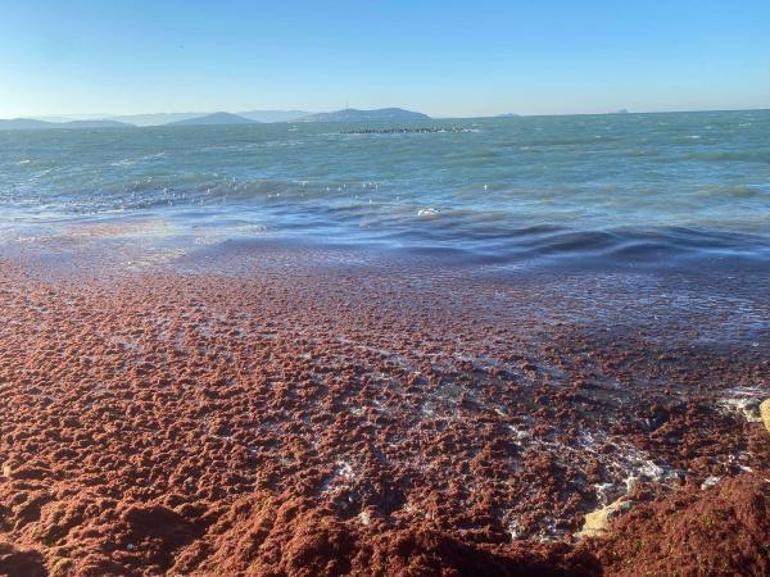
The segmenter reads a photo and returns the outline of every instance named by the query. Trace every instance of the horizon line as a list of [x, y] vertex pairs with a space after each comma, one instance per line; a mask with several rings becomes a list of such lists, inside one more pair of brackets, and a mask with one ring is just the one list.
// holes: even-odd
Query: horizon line
[[[67, 113], [61, 114], [51, 113], [17, 116], [0, 118], [0, 121], [23, 120], [43, 120], [47, 118], [57, 118], [77, 120], [79, 118], [92, 121], [109, 120], [120, 117], [164, 115], [208, 115], [220, 113], [237, 114], [256, 112], [302, 112], [310, 115], [349, 110], [372, 111], [393, 108], [416, 112], [422, 111], [396, 106], [386, 106], [375, 108], [362, 108], [348, 107], [322, 111], [306, 110], [298, 108], [261, 108], [241, 109], [234, 112], [224, 109], [204, 111], [176, 111], [125, 113]], [[688, 108], [633, 110], [622, 108], [600, 112], [528, 113], [505, 112], [480, 115], [433, 115], [423, 112], [433, 120], [455, 119], [466, 119], [512, 117], [547, 117], [625, 115], [724, 112], [746, 112], [770, 110], [770, 105], [760, 107], [732, 108]], [[264, 124], [288, 122], [292, 121], [278, 121], [276, 122], [260, 122]], [[56, 121], [47, 121], [53, 123]]]

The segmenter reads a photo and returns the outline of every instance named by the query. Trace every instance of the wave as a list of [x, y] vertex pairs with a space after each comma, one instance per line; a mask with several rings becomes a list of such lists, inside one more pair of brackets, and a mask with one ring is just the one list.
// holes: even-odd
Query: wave
[[733, 151], [727, 150], [720, 150], [692, 152], [684, 155], [684, 158], [690, 160], [702, 160], [716, 162], [741, 162], [764, 163], [770, 164], [770, 150], [766, 149], [746, 149]]
[[770, 200], [770, 191], [764, 189], [758, 186], [739, 184], [733, 185], [714, 185], [704, 186], [694, 193], [696, 197], [707, 199], [718, 199], [722, 198], [731, 199], [752, 199], [766, 194]]
[[704, 230], [676, 227], [662, 227], [646, 229], [632, 229], [622, 228], [586, 230], [544, 224], [514, 229], [501, 227], [478, 234], [464, 228], [460, 234], [450, 226], [438, 233], [435, 229], [423, 235], [413, 230], [392, 234], [387, 239], [411, 252], [438, 254], [444, 252], [449, 258], [475, 262], [514, 263], [547, 263], [560, 265], [647, 268], [693, 266], [697, 263], [752, 265], [770, 271], [770, 236], [757, 234], [743, 234], [714, 230]]
[[[122, 185], [104, 186], [86, 194], [81, 188], [75, 195], [65, 191], [23, 206], [33, 211], [81, 218], [109, 214], [122, 214], [126, 217], [147, 215], [174, 219], [177, 224], [193, 227], [202, 222], [218, 226], [225, 237], [232, 218], [259, 226], [270, 225], [270, 231], [310, 238], [332, 234], [341, 241], [381, 243], [406, 249], [459, 252], [474, 258], [501, 262], [540, 259], [582, 260], [636, 264], [697, 258], [746, 259], [762, 262], [770, 261], [770, 235], [752, 220], [732, 221], [720, 212], [713, 213], [725, 222], [714, 221], [707, 226], [669, 226], [653, 222], [647, 226], [614, 226], [597, 219], [574, 218], [590, 199], [567, 199], [563, 193], [538, 197], [509, 196], [486, 205], [473, 195], [444, 197], [412, 194], [401, 199], [392, 185], [369, 181], [351, 182], [293, 179], [260, 179], [244, 180], [216, 178], [202, 181], [193, 177], [188, 184], [152, 177]], [[739, 185], [708, 185], [693, 194], [695, 204], [720, 199], [753, 203], [761, 202], [765, 191], [755, 186]], [[504, 193], [479, 186], [477, 194]], [[13, 203], [13, 199], [7, 199], [0, 190], [0, 201]], [[434, 202], [422, 203], [423, 197]]]

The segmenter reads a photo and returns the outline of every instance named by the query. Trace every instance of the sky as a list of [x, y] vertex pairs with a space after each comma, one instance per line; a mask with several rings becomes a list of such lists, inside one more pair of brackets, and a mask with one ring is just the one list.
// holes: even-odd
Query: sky
[[325, 110], [398, 106], [438, 116], [480, 116], [506, 113], [533, 114], [602, 113], [626, 108], [632, 111], [770, 108], [770, 0], [477, 0], [461, 2], [450, 0], [217, 0], [0, 0], [0, 118], [27, 116], [275, 109]]

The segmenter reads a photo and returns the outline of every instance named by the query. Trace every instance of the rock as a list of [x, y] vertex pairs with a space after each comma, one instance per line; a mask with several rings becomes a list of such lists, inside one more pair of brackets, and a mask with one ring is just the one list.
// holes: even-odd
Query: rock
[[762, 421], [769, 433], [770, 431], [770, 397], [761, 403], [759, 407], [760, 414]]
[[2, 466], [2, 475], [9, 478], [11, 476], [12, 470], [11, 465], [7, 463]]
[[585, 515], [583, 528], [574, 535], [580, 539], [588, 537], [601, 537], [606, 536], [609, 532], [609, 521], [611, 517], [619, 511], [629, 509], [630, 503], [623, 496], [612, 503]]

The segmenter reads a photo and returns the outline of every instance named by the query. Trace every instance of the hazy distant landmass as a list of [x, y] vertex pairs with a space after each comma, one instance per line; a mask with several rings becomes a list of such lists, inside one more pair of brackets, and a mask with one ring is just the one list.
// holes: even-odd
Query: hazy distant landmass
[[174, 122], [168, 123], [168, 126], [191, 126], [214, 125], [231, 125], [256, 124], [257, 121], [234, 114], [223, 112], [219, 112], [211, 114], [182, 120]]
[[17, 118], [19, 119], [0, 120], [0, 130], [28, 130], [51, 129], [82, 128], [122, 128], [129, 127], [132, 125], [112, 120], [79, 120], [63, 122], [52, 122], [35, 119]]
[[0, 120], [0, 130], [31, 130], [57, 128], [102, 128], [164, 126], [236, 125], [262, 123], [301, 122], [407, 121], [426, 120], [430, 119], [429, 115], [399, 108], [388, 108], [368, 110], [353, 109], [349, 108], [333, 112], [313, 113], [297, 110], [252, 110], [235, 114], [226, 112], [204, 113], [158, 113], [112, 116], [98, 118], [93, 115], [85, 115], [69, 120], [65, 117], [23, 118]]
[[114, 120], [131, 124], [139, 127], [150, 126], [156, 126], [163, 125], [178, 121], [185, 120], [202, 116], [209, 113], [203, 112], [187, 112], [183, 113], [154, 113], [130, 115], [110, 116], [109, 118]]
[[[177, 113], [156, 113], [114, 116], [109, 118], [139, 126], [161, 126], [210, 115], [210, 112], [181, 112]], [[255, 121], [264, 123], [283, 122], [288, 122], [312, 113], [307, 111], [291, 110], [249, 110], [235, 113], [238, 116]]]
[[269, 123], [290, 122], [309, 115], [313, 113], [307, 111], [293, 110], [251, 110], [237, 113], [240, 116], [263, 123]]
[[59, 128], [109, 128], [132, 127], [130, 124], [114, 120], [108, 120], [79, 120], [60, 123], [51, 123]]
[[17, 118], [17, 119], [0, 120], [0, 129], [9, 130], [21, 130], [40, 129], [49, 128], [56, 123], [53, 123], [32, 119]]
[[300, 118], [295, 121], [300, 122], [343, 122], [366, 121], [386, 121], [393, 120], [402, 121], [429, 120], [430, 117], [421, 113], [405, 110], [400, 108], [387, 108], [371, 110], [366, 110], [352, 109], [348, 108], [340, 111], [311, 114]]

